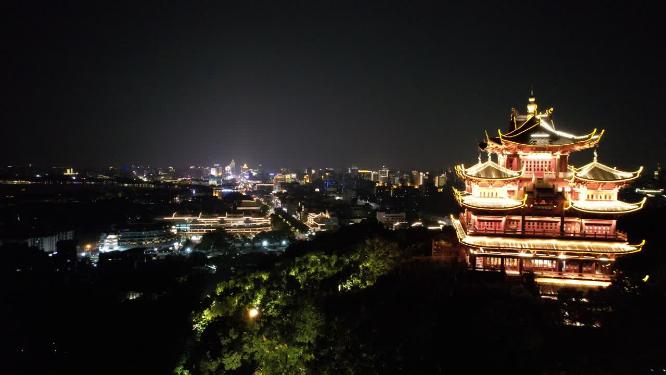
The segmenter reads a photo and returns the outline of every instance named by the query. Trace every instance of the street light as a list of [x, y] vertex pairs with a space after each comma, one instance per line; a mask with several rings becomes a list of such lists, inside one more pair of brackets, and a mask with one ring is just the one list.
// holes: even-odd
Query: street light
[[258, 317], [259, 313], [259, 310], [255, 307], [253, 307], [248, 309], [247, 314], [250, 319], [253, 320]]

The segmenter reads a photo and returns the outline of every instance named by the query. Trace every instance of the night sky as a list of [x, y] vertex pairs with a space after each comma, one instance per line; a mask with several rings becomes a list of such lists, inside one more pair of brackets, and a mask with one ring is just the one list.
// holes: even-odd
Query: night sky
[[98, 166], [140, 163], [182, 166], [230, 161], [260, 163], [267, 167], [380, 167], [434, 169], [476, 160], [476, 145], [486, 129], [505, 128], [511, 106], [523, 111], [531, 84], [542, 108], [554, 107], [557, 128], [583, 134], [596, 127], [607, 129], [599, 151], [603, 162], [628, 168], [644, 165], [649, 169], [665, 159], [666, 124], [664, 120], [664, 18], [656, 2], [532, 2], [497, 1], [495, 5], [470, 1], [445, 3], [366, 1], [261, 1], [114, 2], [22, 1], [2, 5], [2, 81], [0, 163], [7, 164]]

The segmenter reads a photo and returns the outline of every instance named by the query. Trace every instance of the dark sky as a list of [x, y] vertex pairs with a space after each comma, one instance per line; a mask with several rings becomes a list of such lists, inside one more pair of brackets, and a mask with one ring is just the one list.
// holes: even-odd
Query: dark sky
[[22, 2], [2, 5], [2, 81], [0, 163], [87, 166], [134, 163], [183, 166], [235, 159], [269, 167], [380, 166], [432, 169], [477, 159], [476, 145], [486, 129], [504, 128], [510, 107], [524, 108], [531, 83], [541, 106], [554, 106], [557, 128], [583, 134], [595, 127], [608, 129], [599, 151], [602, 159], [612, 165], [651, 168], [665, 157], [664, 88], [664, 15], [656, 6], [636, 1], [618, 2], [489, 2], [335, 1], [184, 1], [78, 2], [58, 1]]

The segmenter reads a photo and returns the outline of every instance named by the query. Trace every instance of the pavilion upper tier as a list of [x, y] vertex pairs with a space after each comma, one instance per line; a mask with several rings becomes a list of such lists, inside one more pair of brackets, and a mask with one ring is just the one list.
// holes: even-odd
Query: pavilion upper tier
[[491, 137], [486, 131], [486, 140], [480, 144], [481, 149], [490, 152], [501, 154], [509, 154], [521, 152], [548, 152], [565, 154], [593, 147], [599, 142], [605, 131], [594, 129], [589, 133], [582, 135], [576, 135], [556, 129], [552, 114], [554, 108], [550, 108], [544, 112], [539, 112], [535, 97], [531, 95], [529, 99], [526, 114], [520, 114], [513, 108], [511, 112], [508, 129], [504, 132], [498, 129], [497, 136]]

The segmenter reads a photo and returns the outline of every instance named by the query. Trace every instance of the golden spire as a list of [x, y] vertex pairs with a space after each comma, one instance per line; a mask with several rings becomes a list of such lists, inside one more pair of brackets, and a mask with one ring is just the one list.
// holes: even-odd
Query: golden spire
[[530, 87], [530, 95], [528, 99], [527, 112], [528, 115], [536, 115], [537, 113], [537, 106], [536, 99], [534, 95], [533, 87], [531, 85]]

